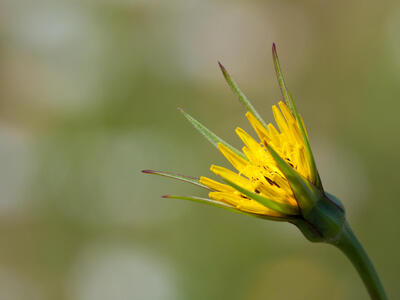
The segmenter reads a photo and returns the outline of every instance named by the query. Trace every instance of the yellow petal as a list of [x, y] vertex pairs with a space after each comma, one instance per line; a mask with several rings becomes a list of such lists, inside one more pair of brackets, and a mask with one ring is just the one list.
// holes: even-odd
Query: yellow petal
[[218, 145], [218, 148], [228, 161], [240, 172], [242, 172], [248, 164], [249, 162], [237, 155], [228, 148], [222, 144], [220, 142]]
[[279, 110], [276, 105], [273, 105], [272, 109], [273, 111], [274, 117], [278, 127], [279, 128], [281, 133], [287, 133], [288, 131], [288, 127], [286, 121], [283, 116]]
[[272, 143], [277, 147], [280, 147], [281, 143], [280, 142], [280, 137], [278, 132], [274, 126], [271, 123], [267, 125], [269, 130]]
[[216, 181], [202, 176], [199, 181], [202, 185], [203, 184], [212, 189], [221, 192], [233, 192], [236, 190], [230, 186]]
[[259, 137], [261, 141], [265, 141], [269, 142], [270, 140], [269, 134], [267, 130], [257, 119], [251, 112], [247, 112], [246, 115], [247, 118], [250, 123], [256, 132]]
[[244, 198], [240, 196], [228, 193], [215, 192], [211, 192], [208, 196], [212, 199], [229, 204], [244, 212], [254, 213], [264, 215], [277, 217], [281, 217], [282, 215], [270, 209], [255, 201], [251, 199]]
[[288, 124], [292, 123], [296, 123], [296, 121], [293, 115], [290, 111], [286, 104], [282, 101], [281, 100], [278, 104]]
[[250, 190], [253, 190], [253, 187], [250, 181], [242, 176], [239, 175], [235, 173], [230, 170], [223, 167], [212, 165], [210, 168], [211, 171], [218, 176], [220, 176], [230, 181], [235, 183], [243, 188]]
[[296, 120], [291, 112], [284, 102], [280, 101], [278, 104], [287, 122], [288, 130], [290, 134], [290, 136], [294, 139], [293, 143], [303, 143], [302, 137]]
[[239, 127], [234, 130], [243, 142], [248, 148], [248, 150], [254, 154], [261, 161], [266, 154], [266, 152], [265, 151], [258, 142], [253, 139], [249, 134]]

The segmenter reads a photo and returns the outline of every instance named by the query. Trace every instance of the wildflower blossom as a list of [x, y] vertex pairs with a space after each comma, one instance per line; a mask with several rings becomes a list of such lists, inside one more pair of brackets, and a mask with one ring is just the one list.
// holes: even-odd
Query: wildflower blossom
[[280, 69], [275, 47], [273, 45], [274, 60], [278, 77], [285, 100], [272, 107], [273, 112], [277, 127], [264, 121], [241, 91], [223, 66], [219, 63], [222, 72], [228, 83], [248, 110], [246, 116], [258, 137], [257, 141], [241, 128], [236, 129], [237, 134], [244, 144], [241, 152], [218, 137], [187, 113], [181, 110], [185, 117], [211, 142], [215, 145], [236, 170], [236, 173], [223, 167], [212, 165], [210, 170], [222, 179], [222, 183], [203, 176], [197, 179], [174, 175], [169, 173], [147, 170], [143, 172], [161, 175], [187, 181], [209, 189], [209, 199], [194, 197], [185, 197], [166, 195], [165, 198], [178, 198], [204, 202], [232, 209], [247, 214], [280, 220], [292, 220], [301, 215], [301, 208], [292, 184], [282, 167], [274, 156], [279, 156], [290, 168], [298, 181], [305, 181], [322, 188], [309, 145], [303, 121], [286, 89]]
[[[245, 145], [242, 150], [245, 157], [240, 156], [219, 142], [218, 148], [221, 152], [237, 171], [237, 174], [225, 168], [213, 165], [211, 167], [211, 171], [221, 177], [237, 184], [247, 190], [274, 201], [286, 205], [289, 214], [298, 214], [298, 205], [288, 180], [276, 164], [267, 147], [268, 144], [275, 149], [280, 156], [300, 174], [309, 180], [311, 176], [310, 166], [306, 157], [304, 143], [298, 126], [293, 116], [286, 105], [281, 100], [279, 104], [280, 110], [274, 104], [273, 111], [280, 133], [271, 123], [265, 128], [255, 117], [251, 112], [247, 112], [246, 116], [259, 137], [259, 141], [255, 140], [241, 128], [237, 128], [236, 132]], [[247, 212], [278, 217], [283, 213], [267, 207], [239, 192], [230, 185], [220, 183], [206, 177], [201, 177], [200, 182], [215, 191], [208, 193], [212, 199], [226, 203], [240, 210]]]
[[315, 242], [325, 242], [338, 247], [351, 261], [356, 268], [364, 282], [372, 299], [385, 300], [386, 296], [378, 276], [365, 251], [355, 236], [346, 220], [343, 206], [338, 199], [324, 190], [316, 167], [303, 120], [299, 114], [290, 94], [287, 89], [280, 68], [275, 46], [273, 44], [273, 56], [277, 75], [284, 101], [280, 102], [272, 108], [277, 127], [264, 121], [221, 64], [221, 69], [226, 80], [247, 110], [246, 116], [258, 137], [257, 141], [241, 128], [236, 129], [237, 134], [244, 144], [241, 152], [220, 138], [187, 113], [181, 111], [197, 130], [201, 133], [217, 148], [236, 170], [235, 172], [220, 166], [212, 165], [210, 170], [220, 178], [221, 182], [203, 176], [198, 179], [186, 176], [157, 171], [145, 170], [143, 172], [172, 178], [191, 183], [209, 190], [208, 198], [168, 195], [163, 198], [175, 198], [201, 202], [255, 217], [289, 222], [297, 226], [308, 240]]

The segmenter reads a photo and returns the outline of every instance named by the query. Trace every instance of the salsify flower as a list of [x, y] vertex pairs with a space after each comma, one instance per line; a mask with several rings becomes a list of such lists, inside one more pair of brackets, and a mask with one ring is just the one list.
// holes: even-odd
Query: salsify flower
[[179, 109], [196, 129], [206, 137], [223, 155], [236, 171], [212, 164], [210, 170], [222, 180], [220, 182], [204, 176], [197, 178], [159, 171], [143, 170], [143, 172], [173, 178], [191, 183], [209, 190], [208, 198], [189, 196], [164, 195], [163, 198], [175, 198], [201, 202], [259, 218], [289, 222], [297, 226], [311, 242], [323, 242], [335, 245], [348, 256], [357, 269], [373, 299], [386, 299], [381, 283], [368, 257], [346, 221], [344, 207], [338, 199], [324, 190], [313, 157], [304, 123], [286, 86], [280, 67], [275, 45], [273, 44], [272, 52], [276, 73], [284, 101], [279, 101], [272, 109], [277, 128], [271, 123], [267, 124], [260, 116], [223, 66], [218, 63], [226, 80], [247, 110], [246, 116], [257, 136], [256, 140], [239, 126], [235, 131], [244, 144], [241, 152], [220, 138], [187, 113]]
[[[244, 144], [241, 152], [220, 138], [187, 113], [180, 109], [184, 115], [211, 143], [215, 145], [236, 170], [235, 172], [223, 167], [212, 165], [210, 170], [223, 180], [220, 182], [203, 176], [198, 179], [191, 177], [150, 170], [146, 170], [142, 172], [170, 177], [190, 182], [210, 190], [208, 198], [167, 195], [162, 197], [169, 198], [176, 198], [203, 202], [258, 217], [291, 222], [304, 227], [301, 216], [302, 210], [307, 210], [307, 205], [310, 199], [301, 195], [296, 195], [296, 189], [304, 194], [306, 188], [306, 194], [318, 193], [322, 187], [309, 145], [308, 138], [302, 118], [297, 112], [295, 105], [285, 86], [274, 45], [273, 50], [275, 66], [282, 92], [285, 102], [281, 101], [272, 108], [277, 127], [264, 121], [247, 98], [238, 87], [221, 63], [219, 65], [225, 78], [230, 86], [247, 109], [246, 116], [258, 137], [257, 141], [240, 127], [235, 131]], [[334, 202], [338, 206], [342, 212], [340, 204]]]
[[217, 146], [221, 152], [237, 171], [238, 173], [233, 172], [225, 168], [213, 165], [210, 170], [217, 175], [245, 189], [262, 197], [270, 199], [277, 203], [276, 207], [266, 206], [250, 198], [245, 194], [241, 193], [230, 185], [220, 183], [206, 177], [201, 177], [199, 182], [214, 190], [208, 194], [213, 200], [220, 201], [246, 212], [275, 217], [285, 217], [285, 215], [299, 215], [299, 208], [289, 182], [278, 166], [267, 148], [268, 145], [274, 148], [279, 155], [300, 174], [307, 180], [311, 180], [311, 171], [309, 162], [306, 157], [305, 145], [298, 125], [294, 117], [282, 100], [279, 104], [280, 110], [274, 104], [273, 111], [280, 133], [272, 124], [268, 124], [267, 129], [250, 111], [245, 114], [259, 137], [258, 142], [241, 128], [237, 128], [236, 132], [245, 145], [243, 149], [244, 157], [237, 154], [220, 142]]

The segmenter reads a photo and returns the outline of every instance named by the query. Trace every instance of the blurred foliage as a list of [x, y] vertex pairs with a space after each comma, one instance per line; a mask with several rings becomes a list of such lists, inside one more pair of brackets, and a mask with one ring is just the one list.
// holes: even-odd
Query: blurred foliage
[[160, 169], [196, 176], [209, 174], [210, 163], [226, 164], [217, 151], [197, 134], [175, 109], [181, 107], [233, 144], [241, 146], [232, 130], [238, 125], [248, 129], [242, 108], [223, 80], [215, 61], [221, 60], [266, 119], [272, 119], [271, 105], [280, 100], [279, 89], [274, 76], [270, 48], [273, 41], [277, 43], [281, 61], [290, 89], [307, 124], [320, 173], [327, 190], [341, 198], [347, 209], [350, 222], [372, 258], [391, 299], [399, 298], [397, 255], [400, 251], [398, 209], [400, 209], [398, 175], [400, 87], [400, 5], [395, 1], [240, 1], [173, 1], [150, 0], [51, 1], [1, 0], [0, 6], [0, 229], [0, 299], [193, 299], [367, 299], [367, 294], [349, 262], [333, 248], [308, 243], [292, 225], [255, 220], [193, 203], [158, 198], [164, 193], [204, 195], [203, 191], [191, 186], [141, 174], [140, 169]]

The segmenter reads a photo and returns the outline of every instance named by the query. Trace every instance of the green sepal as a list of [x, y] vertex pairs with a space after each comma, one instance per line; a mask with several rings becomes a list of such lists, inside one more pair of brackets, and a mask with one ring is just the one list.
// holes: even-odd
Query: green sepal
[[225, 146], [235, 153], [237, 155], [246, 160], [248, 160], [246, 156], [240, 151], [229, 144], [220, 138], [215, 134], [187, 113], [180, 108], [178, 109], [192, 125], [212, 144], [217, 148], [219, 143], [223, 144]]
[[272, 48], [273, 60], [277, 77], [281, 91], [283, 97], [288, 107], [293, 114], [294, 115], [296, 115], [296, 108], [294, 103], [292, 99], [289, 95], [288, 90], [287, 90], [283, 75], [281, 71], [280, 65], [278, 57], [275, 43], [273, 43]]
[[264, 127], [267, 127], [267, 125], [260, 115], [245, 95], [240, 89], [236, 83], [230, 75], [224, 66], [219, 62], [218, 63], [220, 68], [226, 81], [231, 88], [238, 97], [240, 101], [246, 108], [249, 112], [251, 112]]
[[163, 195], [162, 198], [172, 198], [176, 199], [187, 200], [200, 203], [203, 203], [217, 207], [232, 210], [236, 210], [234, 207], [228, 204], [210, 199], [206, 198], [191, 196], [187, 196], [169, 195]]
[[228, 204], [214, 200], [206, 198], [191, 196], [187, 196], [167, 195], [163, 195], [162, 198], [168, 198], [186, 200], [194, 202], [201, 203], [209, 205], [227, 210], [233, 212], [252, 217], [271, 220], [278, 221], [286, 221], [286, 219], [281, 218], [262, 215], [251, 213], [249, 213], [239, 210], [232, 206]]
[[289, 220], [292, 224], [296, 225], [307, 239], [312, 242], [322, 242], [334, 244], [337, 242], [341, 235], [345, 221], [345, 212], [323, 194], [320, 199], [316, 204], [316, 205], [300, 217]]
[[322, 194], [321, 198], [312, 209], [312, 210], [303, 215], [304, 219], [315, 227], [323, 236], [324, 242], [331, 243], [335, 243], [340, 236], [345, 222], [345, 212], [332, 201], [323, 194]]
[[283, 97], [288, 107], [294, 116], [300, 129], [301, 133], [305, 146], [306, 150], [307, 158], [310, 164], [311, 170], [311, 178], [312, 176], [311, 182], [321, 190], [323, 190], [322, 183], [316, 166], [315, 161], [309, 142], [305, 128], [292, 97], [287, 88], [284, 79], [283, 74], [281, 70], [275, 43], [273, 43], [272, 50], [275, 69], [281, 91]]
[[337, 239], [340, 235], [345, 218], [344, 210], [323, 192], [309, 182], [299, 174], [270, 146], [266, 145], [268, 149], [278, 166], [289, 182], [300, 209], [301, 218], [291, 220], [303, 233], [308, 240], [315, 242], [326, 242], [331, 243]]
[[345, 210], [344, 206], [340, 200], [341, 199], [339, 199], [335, 196], [327, 192], [324, 192], [325, 196], [335, 205], [342, 211], [345, 212]]
[[269, 144], [265, 144], [268, 150], [278, 166], [289, 182], [292, 190], [300, 208], [303, 214], [312, 209], [321, 197], [322, 193], [317, 189], [288, 164]]
[[179, 180], [185, 182], [190, 183], [195, 185], [206, 189], [211, 190], [211, 189], [204, 185], [200, 183], [198, 178], [191, 177], [183, 175], [166, 172], [162, 171], [148, 170], [142, 170], [142, 172], [148, 174], [157, 175], [165, 177]]
[[313, 225], [302, 218], [296, 218], [298, 219], [293, 219], [289, 221], [291, 223], [295, 225], [303, 234], [307, 239], [308, 240], [312, 242], [325, 242], [325, 239], [321, 232], [314, 226]]
[[229, 185], [241, 193], [253, 200], [258, 202], [266, 207], [279, 213], [285, 215], [289, 216], [298, 215], [299, 213], [297, 208], [292, 206], [291, 205], [274, 201], [258, 194], [250, 191], [246, 189], [223, 177], [222, 176], [222, 180]]

